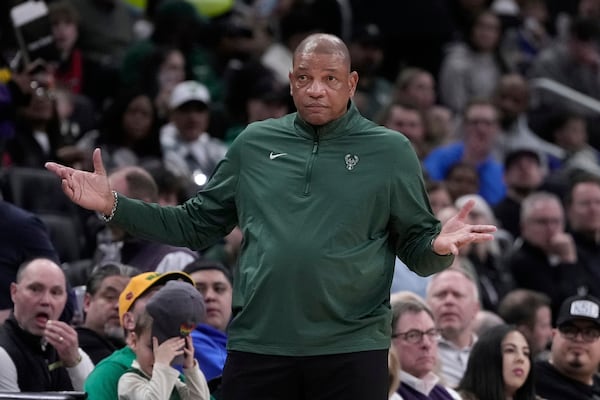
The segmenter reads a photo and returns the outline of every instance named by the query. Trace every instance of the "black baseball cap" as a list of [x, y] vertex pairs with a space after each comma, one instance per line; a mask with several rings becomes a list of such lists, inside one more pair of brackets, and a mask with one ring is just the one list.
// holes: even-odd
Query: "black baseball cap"
[[560, 326], [572, 321], [582, 319], [591, 321], [600, 327], [600, 300], [590, 295], [577, 295], [568, 298], [563, 302], [560, 308], [556, 323]]

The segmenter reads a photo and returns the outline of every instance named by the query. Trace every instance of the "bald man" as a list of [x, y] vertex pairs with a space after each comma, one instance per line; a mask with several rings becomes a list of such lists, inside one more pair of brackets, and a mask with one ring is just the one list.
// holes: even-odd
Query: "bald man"
[[131, 233], [192, 248], [203, 247], [228, 233], [237, 224], [244, 236], [233, 292], [233, 317], [228, 329], [228, 356], [222, 376], [223, 397], [228, 400], [281, 399], [387, 399], [388, 376], [387, 357], [391, 334], [389, 296], [395, 254], [420, 275], [429, 275], [450, 265], [459, 247], [471, 242], [491, 240], [494, 226], [465, 224], [471, 203], [443, 225], [432, 215], [423, 183], [418, 160], [409, 141], [401, 134], [377, 125], [361, 116], [352, 101], [359, 77], [351, 71], [348, 49], [338, 37], [317, 33], [304, 39], [295, 51], [289, 87], [298, 111], [283, 117], [250, 124], [235, 141], [203, 190], [180, 207], [162, 207], [140, 203], [114, 192], [107, 179], [98, 149], [95, 153], [95, 172], [89, 173], [50, 163], [46, 167], [61, 177], [64, 192], [83, 207], [96, 210]]
[[[153, 271], [161, 273], [181, 270], [199, 257], [198, 253], [184, 247], [177, 247], [128, 235], [121, 227], [109, 223], [106, 228], [98, 233], [98, 244], [94, 258], [95, 264], [101, 264], [114, 262], [126, 264], [137, 268], [142, 272], [149, 272]], [[155, 203], [159, 201], [158, 185], [148, 171], [138, 166], [125, 166], [114, 171], [108, 176], [112, 189], [130, 198]]]
[[10, 292], [14, 307], [12, 314], [0, 328], [0, 391], [12, 392], [82, 391], [84, 381], [93, 368], [93, 364], [85, 352], [79, 348], [77, 333], [72, 327], [58, 319], [67, 301], [66, 279], [62, 270], [52, 259], [36, 258], [23, 264], [18, 270], [15, 282], [11, 284]]

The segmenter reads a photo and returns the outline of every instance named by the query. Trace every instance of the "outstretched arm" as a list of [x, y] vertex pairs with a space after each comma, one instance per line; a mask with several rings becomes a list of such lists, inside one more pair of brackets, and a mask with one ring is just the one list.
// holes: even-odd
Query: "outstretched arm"
[[432, 247], [435, 253], [442, 255], [451, 254], [458, 255], [459, 248], [470, 243], [475, 243], [488, 241], [494, 239], [492, 233], [496, 231], [496, 227], [492, 225], [471, 225], [466, 222], [468, 215], [473, 208], [475, 204], [474, 200], [470, 200], [464, 205], [456, 215], [451, 218], [443, 225], [440, 234], [433, 240]]
[[53, 172], [61, 178], [62, 189], [71, 200], [82, 207], [91, 210], [97, 211], [105, 215], [110, 215], [113, 207], [114, 199], [106, 172], [102, 161], [100, 148], [96, 148], [93, 153], [93, 158], [94, 172], [83, 171], [52, 162], [48, 162], [44, 165], [49, 171]]

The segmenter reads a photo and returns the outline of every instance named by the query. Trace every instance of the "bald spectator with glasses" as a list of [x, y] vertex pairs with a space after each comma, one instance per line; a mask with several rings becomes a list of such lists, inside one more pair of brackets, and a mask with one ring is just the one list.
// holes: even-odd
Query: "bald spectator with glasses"
[[535, 367], [536, 381], [536, 391], [538, 395], [547, 400], [589, 400], [600, 399], [600, 379], [597, 373], [600, 362], [600, 300], [592, 296], [586, 295], [582, 296], [578, 295], [567, 298], [561, 305], [557, 320], [557, 329], [554, 328], [551, 355], [549, 361], [538, 362]]
[[401, 383], [397, 391], [401, 395], [403, 400], [420, 399], [460, 399], [459, 395], [451, 389], [445, 387], [440, 384], [440, 379], [433, 371], [438, 361], [437, 344], [440, 337], [440, 330], [435, 326], [433, 314], [424, 301], [415, 296], [403, 296], [392, 302], [392, 345], [398, 354], [401, 368], [400, 373]]

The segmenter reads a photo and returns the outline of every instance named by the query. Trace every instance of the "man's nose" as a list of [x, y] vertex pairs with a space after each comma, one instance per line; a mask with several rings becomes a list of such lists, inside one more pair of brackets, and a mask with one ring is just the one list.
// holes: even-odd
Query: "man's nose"
[[317, 79], [315, 79], [308, 85], [307, 92], [311, 95], [320, 95], [323, 93], [324, 87], [324, 83]]

